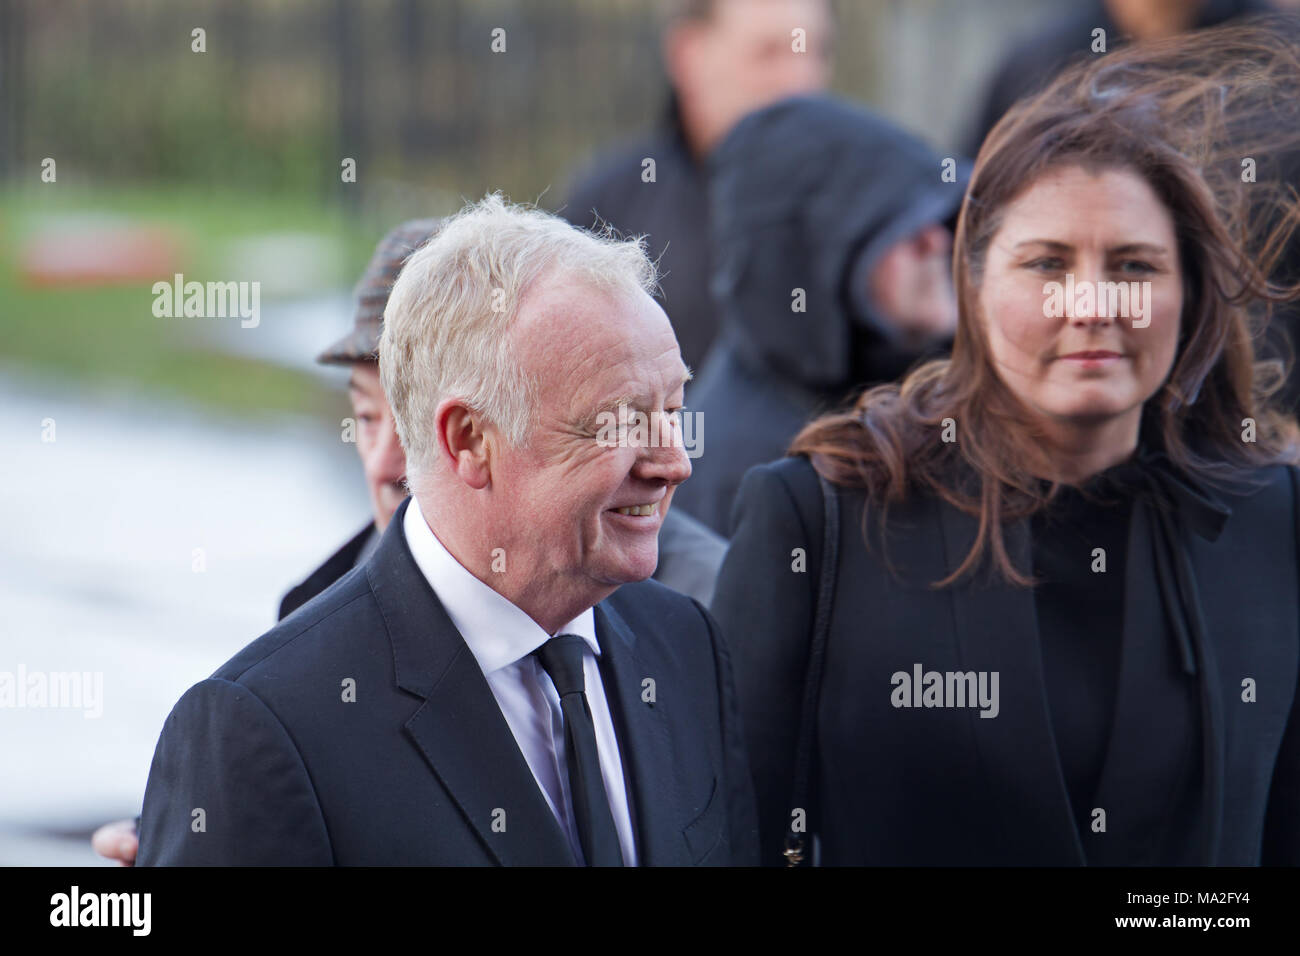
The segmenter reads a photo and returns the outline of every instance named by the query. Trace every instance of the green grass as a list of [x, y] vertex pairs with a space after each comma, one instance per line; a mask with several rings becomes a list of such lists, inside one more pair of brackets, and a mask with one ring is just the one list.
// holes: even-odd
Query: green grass
[[152, 315], [149, 285], [38, 287], [27, 284], [17, 272], [20, 242], [39, 218], [56, 214], [117, 214], [140, 224], [175, 226], [189, 237], [186, 270], [198, 275], [212, 271], [221, 247], [231, 239], [273, 232], [311, 232], [333, 236], [343, 241], [345, 273], [334, 278], [336, 288], [347, 288], [364, 265], [376, 237], [354, 234], [340, 211], [308, 198], [192, 190], [124, 190], [93, 192], [60, 186], [0, 192], [0, 359], [35, 372], [90, 385], [112, 384], [158, 390], [225, 411], [246, 414], [317, 411], [336, 407], [338, 399], [311, 376], [253, 360], [218, 353], [195, 341], [186, 323], [161, 321]]

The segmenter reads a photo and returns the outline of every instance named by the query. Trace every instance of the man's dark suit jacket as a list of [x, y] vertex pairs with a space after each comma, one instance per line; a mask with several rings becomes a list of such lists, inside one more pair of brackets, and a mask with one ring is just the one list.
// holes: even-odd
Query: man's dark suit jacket
[[[573, 864], [568, 842], [544, 799], [475, 659], [415, 563], [402, 533], [403, 503], [372, 557], [185, 693], [166, 721], [151, 768], [141, 821], [139, 865]], [[700, 604], [651, 581], [624, 586], [595, 607], [601, 671], [623, 757], [640, 860], [643, 865], [749, 865], [756, 860], [756, 823], [728, 656], [717, 629]], [[355, 687], [355, 702], [344, 702], [344, 685]]]
[[[1080, 866], [1101, 864], [1300, 864], [1300, 604], [1297, 599], [1298, 469], [1278, 467], [1266, 471], [1267, 484], [1253, 494], [1221, 496], [1232, 512], [1213, 544], [1188, 529], [1182, 542], [1194, 572], [1207, 633], [1195, 652], [1196, 676], [1166, 665], [1171, 639], [1161, 607], [1149, 507], [1135, 502], [1125, 572], [1124, 648], [1108, 754], [1094, 806], [1107, 810], [1107, 831], [1080, 833], [1061, 771], [1041, 657], [1034, 593], [980, 575], [943, 590], [929, 586], [958, 567], [974, 540], [978, 521], [934, 497], [918, 495], [889, 509], [887, 555], [876, 532], [869, 552], [862, 541], [864, 494], [842, 488], [838, 573], [816, 724], [816, 800], [808, 810], [809, 827], [820, 831], [824, 864]], [[795, 744], [822, 549], [824, 498], [810, 461], [799, 456], [749, 470], [736, 503], [736, 530], [712, 609], [732, 648], [758, 802], [764, 864], [780, 865], [782, 833], [789, 819]], [[989, 720], [973, 707], [895, 708], [891, 675], [920, 663], [927, 672], [1000, 672], [1000, 712]], [[1019, 567], [1027, 567], [1030, 539], [1027, 520], [1008, 528], [1008, 549]], [[1202, 718], [1189, 734], [1174, 717], [1189, 710]], [[794, 571], [791, 551], [802, 548], [808, 557], [806, 571]], [[1242, 686], [1253, 680], [1251, 700]]]

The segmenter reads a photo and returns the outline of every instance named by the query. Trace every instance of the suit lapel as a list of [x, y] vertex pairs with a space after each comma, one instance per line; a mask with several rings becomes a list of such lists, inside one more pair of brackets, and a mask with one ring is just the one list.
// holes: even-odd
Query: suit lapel
[[672, 668], [658, 661], [648, 643], [638, 641], [628, 625], [606, 601], [594, 607], [598, 640], [602, 651], [602, 675], [607, 697], [619, 723], [619, 745], [636, 823], [639, 863], [644, 866], [689, 865], [686, 843], [682, 834], [672, 740], [662, 704], [644, 702], [642, 682], [647, 677], [655, 680], [657, 691]]
[[541, 792], [472, 654], [462, 645], [425, 703], [405, 725], [417, 747], [497, 861], [504, 865], [553, 865], [574, 863], [568, 842]]
[[[1026, 848], [1037, 865], [1078, 865], [1084, 862], [1078, 831], [1073, 821], [1048, 709], [1033, 591], [990, 579], [982, 571], [957, 583], [951, 590], [960, 656], [964, 669], [999, 673], [1000, 714], [991, 720], [972, 716], [981, 765], [991, 790], [995, 789], [1009, 843]], [[978, 519], [944, 503], [939, 504], [949, 574], [962, 563], [976, 536]], [[1030, 568], [1032, 543], [1027, 520], [1005, 526], [1008, 553], [1018, 568]]]
[[503, 865], [554, 865], [575, 863], [565, 836], [545, 799], [477, 663], [410, 554], [401, 525], [409, 499], [398, 509], [365, 572], [386, 623], [393, 649], [397, 686], [425, 701], [405, 724], [406, 732], [492, 856]]

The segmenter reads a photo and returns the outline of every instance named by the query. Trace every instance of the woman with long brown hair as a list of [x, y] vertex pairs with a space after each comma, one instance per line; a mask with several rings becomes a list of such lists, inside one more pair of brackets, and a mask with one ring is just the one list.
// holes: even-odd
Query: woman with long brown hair
[[1004, 116], [980, 149], [953, 248], [960, 319], [952, 356], [862, 394], [850, 410], [814, 420], [794, 441], [787, 459], [749, 471], [735, 506], [736, 531], [712, 607], [731, 644], [758, 796], [765, 861], [807, 858], [816, 846], [824, 864], [1235, 865], [1300, 861], [1300, 559], [1300, 434], [1269, 402], [1280, 370], [1256, 359], [1255, 345], [1272, 303], [1300, 299], [1300, 289], [1271, 282], [1271, 268], [1300, 219], [1296, 195], [1270, 183], [1287, 151], [1300, 148], [1300, 50], [1279, 23], [1210, 31], [1112, 53], [1073, 70]]

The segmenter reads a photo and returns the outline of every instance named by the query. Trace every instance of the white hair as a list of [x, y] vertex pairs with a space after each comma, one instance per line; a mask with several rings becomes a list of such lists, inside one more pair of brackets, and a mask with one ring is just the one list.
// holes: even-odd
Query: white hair
[[656, 266], [647, 256], [643, 239], [620, 239], [607, 229], [602, 235], [586, 231], [533, 207], [512, 204], [494, 192], [446, 220], [436, 235], [408, 258], [387, 300], [379, 349], [381, 379], [407, 459], [408, 480], [413, 483], [430, 468], [436, 447], [434, 412], [444, 397], [455, 397], [499, 428], [511, 445], [524, 446], [531, 430], [538, 388], [516, 356], [511, 330], [528, 287], [545, 274], [559, 273], [612, 293], [653, 292], [658, 280]]

